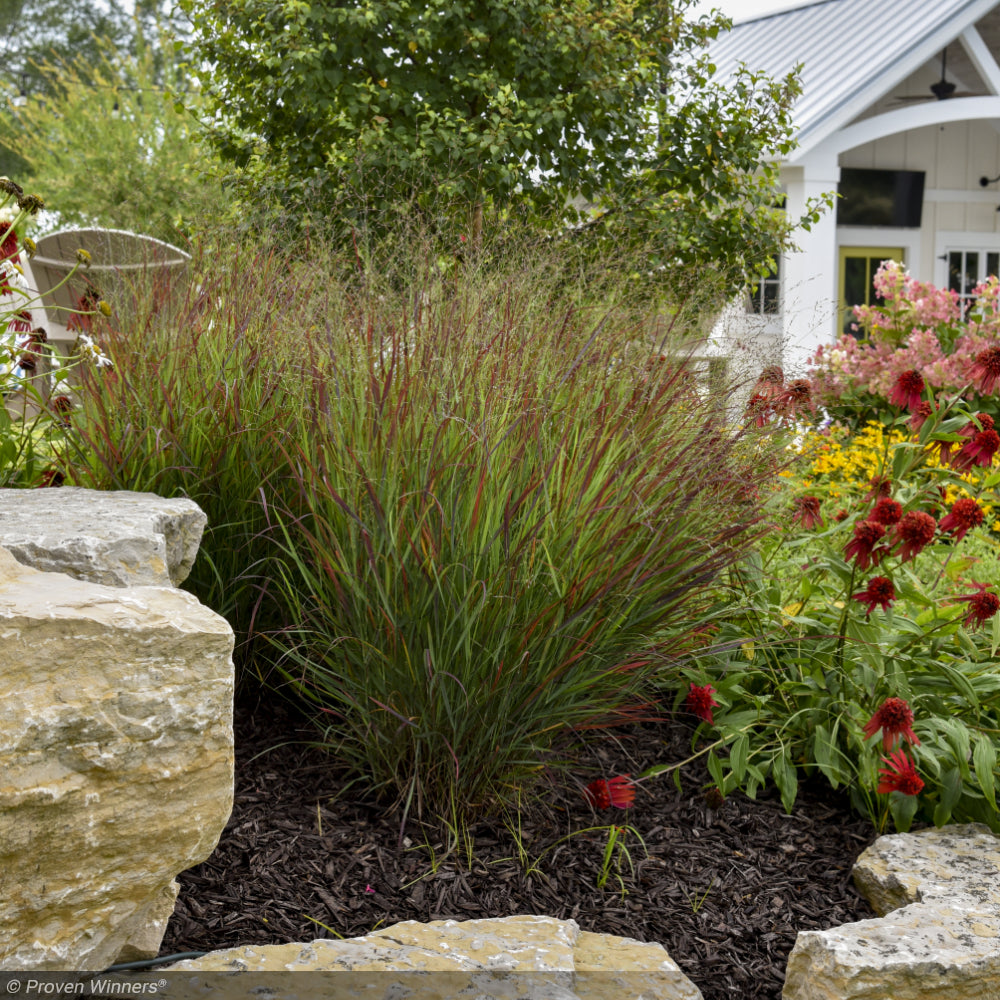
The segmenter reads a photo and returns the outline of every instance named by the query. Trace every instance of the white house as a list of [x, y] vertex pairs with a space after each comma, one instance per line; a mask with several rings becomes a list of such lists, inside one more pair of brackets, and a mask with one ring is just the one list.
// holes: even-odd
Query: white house
[[1000, 0], [820, 0], [785, 12], [743, 21], [713, 43], [710, 54], [723, 77], [741, 64], [782, 76], [801, 62], [803, 92], [793, 109], [799, 147], [780, 165], [788, 212], [800, 215], [806, 199], [833, 190], [840, 194], [836, 211], [827, 213], [811, 231], [796, 234], [799, 250], [780, 259], [778, 273], [725, 313], [713, 336], [755, 341], [794, 371], [819, 344], [831, 341], [849, 322], [849, 306], [872, 301], [871, 277], [882, 258], [902, 259], [913, 276], [967, 295], [977, 282], [1000, 268]]

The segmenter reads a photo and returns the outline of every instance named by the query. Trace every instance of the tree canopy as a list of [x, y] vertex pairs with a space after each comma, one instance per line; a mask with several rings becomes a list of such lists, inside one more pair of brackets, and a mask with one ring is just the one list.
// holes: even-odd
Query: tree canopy
[[525, 212], [564, 231], [567, 224], [594, 246], [606, 239], [636, 241], [655, 247], [645, 265], [712, 263], [727, 287], [740, 285], [786, 242], [795, 223], [775, 210], [776, 171], [768, 159], [791, 148], [791, 103], [798, 91], [794, 76], [775, 82], [745, 70], [736, 80], [717, 81], [705, 51], [708, 42], [729, 24], [720, 17], [690, 21], [683, 16], [689, 0], [397, 0], [341, 0], [338, 4], [289, 0], [179, 0], [194, 25], [195, 63], [202, 66], [213, 141], [254, 192], [280, 192], [283, 203], [299, 216], [333, 215], [353, 227], [376, 225], [395, 212], [417, 209], [461, 227]]

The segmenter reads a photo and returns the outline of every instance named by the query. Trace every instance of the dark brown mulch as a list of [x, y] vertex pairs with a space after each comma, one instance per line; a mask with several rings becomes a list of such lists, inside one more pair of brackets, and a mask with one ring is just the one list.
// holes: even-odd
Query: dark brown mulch
[[[629, 841], [635, 875], [623, 868], [624, 896], [613, 874], [603, 890], [597, 887], [606, 833], [586, 833], [552, 849], [533, 865], [519, 862], [514, 839], [502, 825], [476, 828], [474, 858], [440, 857], [442, 846], [413, 825], [400, 846], [398, 826], [374, 803], [361, 801], [355, 788], [346, 791], [328, 756], [288, 739], [307, 740], [307, 731], [281, 708], [236, 709], [236, 807], [216, 851], [206, 862], [180, 876], [181, 894], [160, 954], [337, 936], [355, 937], [402, 920], [467, 919], [531, 913], [575, 920], [584, 929], [661, 943], [708, 1000], [780, 997], [787, 957], [799, 930], [827, 928], [874, 915], [850, 883], [851, 866], [875, 835], [869, 823], [849, 811], [844, 800], [822, 785], [804, 785], [790, 817], [770, 794], [752, 801], [736, 793], [715, 810], [702, 791], [707, 774], [700, 762], [683, 768], [683, 794], [665, 777], [643, 783], [632, 809], [593, 813], [576, 788], [551, 795], [548, 810], [522, 817], [521, 839], [532, 862], [565, 833], [616, 822], [633, 824], [645, 841], [648, 857], [633, 836]], [[638, 728], [618, 741], [603, 740], [580, 769], [583, 782], [598, 774], [636, 773], [656, 763], [681, 761], [690, 755], [691, 729], [682, 721], [663, 726]]]

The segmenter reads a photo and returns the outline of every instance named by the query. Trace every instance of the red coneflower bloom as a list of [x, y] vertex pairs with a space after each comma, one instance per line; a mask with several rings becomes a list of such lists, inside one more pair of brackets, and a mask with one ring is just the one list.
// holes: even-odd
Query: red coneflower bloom
[[975, 466], [988, 467], [992, 464], [994, 454], [1000, 449], [1000, 434], [995, 430], [989, 429], [976, 432], [971, 438], [950, 461], [950, 465], [957, 471], [964, 472]]
[[746, 419], [752, 419], [757, 429], [766, 426], [775, 411], [773, 400], [768, 396], [761, 393], [755, 393], [748, 402], [745, 413]]
[[887, 532], [884, 526], [873, 521], [863, 520], [854, 524], [854, 536], [845, 547], [845, 559], [857, 558], [857, 568], [864, 570], [879, 562], [885, 553], [885, 549], [877, 546]]
[[1000, 608], [1000, 597], [988, 591], [991, 585], [976, 582], [972, 585], [978, 589], [975, 593], [958, 597], [958, 602], [967, 602], [969, 606], [969, 613], [964, 621], [964, 625], [976, 629], [995, 615]]
[[62, 486], [65, 479], [65, 475], [61, 471], [51, 468], [44, 471], [36, 488], [53, 488]]
[[824, 522], [820, 512], [820, 499], [814, 496], [806, 496], [793, 499], [793, 522], [798, 522], [804, 528], [808, 530], [818, 525], [820, 528], [824, 527]]
[[772, 365], [764, 368], [761, 373], [755, 386], [755, 391], [760, 393], [768, 397], [773, 397], [779, 395], [784, 384], [784, 375], [783, 370], [780, 366]]
[[976, 501], [970, 498], [961, 498], [953, 504], [948, 515], [940, 520], [939, 526], [942, 531], [953, 533], [956, 541], [961, 541], [970, 529], [983, 525], [985, 514]]
[[883, 779], [878, 786], [877, 790], [879, 794], [886, 794], [895, 791], [908, 795], [917, 795], [925, 785], [917, 772], [913, 763], [901, 748], [881, 760], [889, 767], [878, 770]]
[[892, 484], [891, 478], [885, 476], [879, 477], [877, 476], [870, 479], [871, 490], [866, 495], [864, 499], [869, 500], [889, 496], [891, 492]]
[[869, 604], [866, 613], [869, 617], [876, 605], [882, 606], [883, 611], [888, 611], [890, 605], [895, 599], [894, 585], [888, 577], [876, 576], [870, 580], [865, 591], [852, 595], [853, 599]]
[[969, 370], [969, 375], [973, 380], [979, 392], [985, 395], [991, 395], [1000, 383], [1000, 347], [996, 346], [985, 349], [978, 353]]
[[922, 396], [925, 386], [924, 379], [919, 371], [913, 369], [902, 372], [898, 377], [888, 397], [889, 403], [908, 410], [912, 413], [916, 411], [922, 400]]
[[898, 502], [886, 497], [879, 499], [872, 511], [868, 516], [868, 520], [888, 527], [899, 522], [902, 516], [902, 505]]
[[918, 432], [926, 421], [934, 412], [933, 404], [923, 399], [912, 412], [913, 414], [908, 422], [908, 425], [914, 433]]
[[812, 385], [807, 379], [797, 379], [790, 382], [779, 398], [779, 405], [787, 412], [794, 413], [806, 409], [812, 409]]
[[840, 523], [847, 519], [850, 513], [845, 509], [841, 507], [834, 516], [834, 521]]
[[713, 697], [715, 691], [711, 684], [701, 686], [695, 685], [692, 681], [685, 703], [686, 709], [710, 725], [714, 725], [712, 708], [719, 706]]
[[883, 748], [888, 751], [900, 738], [914, 745], [920, 745], [920, 741], [912, 731], [914, 716], [913, 712], [906, 700], [896, 697], [890, 697], [884, 701], [864, 727], [865, 740], [870, 739], [881, 729], [883, 736]]
[[903, 562], [911, 560], [927, 545], [932, 541], [938, 524], [930, 514], [919, 511], [908, 511], [902, 518], [896, 527], [894, 533], [895, 541], [902, 544], [900, 551], [900, 557]]
[[589, 783], [584, 790], [585, 797], [595, 808], [602, 809], [611, 807], [626, 808], [634, 802], [635, 796], [635, 788], [629, 774], [606, 779], [598, 779]]

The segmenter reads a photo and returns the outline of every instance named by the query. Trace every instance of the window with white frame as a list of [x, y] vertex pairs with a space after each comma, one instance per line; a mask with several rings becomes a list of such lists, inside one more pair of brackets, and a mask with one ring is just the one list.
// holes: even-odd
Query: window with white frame
[[948, 289], [958, 293], [964, 313], [974, 299], [973, 289], [990, 276], [1000, 276], [1000, 250], [973, 248], [946, 248], [945, 255], [947, 270]]
[[781, 312], [780, 289], [780, 260], [775, 257], [775, 266], [771, 271], [757, 281], [748, 291], [747, 311], [754, 314], [771, 315], [777, 315]]

